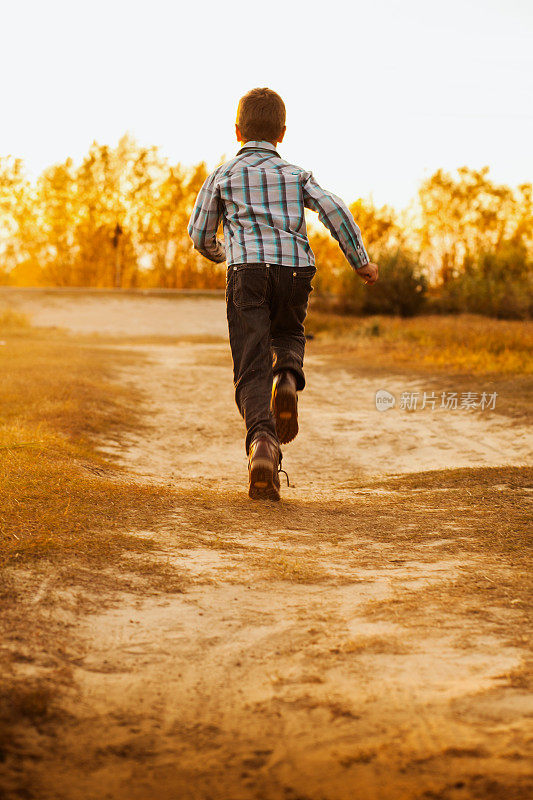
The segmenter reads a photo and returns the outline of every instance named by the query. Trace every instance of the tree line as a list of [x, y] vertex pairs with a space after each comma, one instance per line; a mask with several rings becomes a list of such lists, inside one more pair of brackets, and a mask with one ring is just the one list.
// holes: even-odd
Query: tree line
[[[155, 147], [141, 147], [129, 136], [124, 136], [115, 148], [94, 143], [79, 166], [70, 159], [44, 170], [35, 182], [28, 179], [21, 159], [0, 157], [0, 284], [34, 286], [215, 289], [224, 287], [224, 266], [211, 264], [193, 251], [187, 233], [187, 223], [197, 194], [208, 173], [204, 163], [189, 167], [170, 164]], [[381, 265], [381, 279], [371, 292], [365, 292], [329, 234], [311, 223], [309, 236], [318, 268], [315, 287], [319, 298], [336, 309], [356, 313], [384, 313], [413, 314], [425, 308], [438, 311], [471, 311], [523, 319], [533, 313], [533, 204], [531, 183], [512, 188], [493, 183], [487, 167], [477, 171], [464, 167], [452, 174], [440, 169], [421, 184], [416, 201], [404, 212], [358, 200], [349, 207], [362, 231], [370, 256]]]

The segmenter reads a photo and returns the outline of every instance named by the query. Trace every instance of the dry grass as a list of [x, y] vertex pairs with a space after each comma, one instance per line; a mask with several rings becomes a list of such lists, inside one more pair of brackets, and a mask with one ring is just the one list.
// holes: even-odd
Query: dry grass
[[450, 373], [466, 373], [482, 375], [530, 375], [533, 371], [533, 321], [506, 321], [472, 315], [442, 316], [422, 316], [408, 319], [380, 316], [357, 318], [311, 311], [306, 329], [324, 343], [334, 343], [337, 349], [357, 351], [358, 360], [396, 369], [403, 366], [416, 370], [421, 368]]
[[137, 410], [139, 397], [112, 381], [113, 368], [133, 357], [128, 353], [91, 346], [59, 332], [33, 330], [23, 316], [8, 311], [0, 319], [0, 369], [2, 374], [0, 432], [0, 562], [23, 563], [26, 558], [75, 551], [79, 557], [98, 557], [108, 561], [122, 552], [123, 548], [147, 551], [151, 542], [128, 535], [127, 530], [151, 525], [173, 505], [175, 495], [161, 487], [141, 486], [120, 478], [120, 469], [97, 451], [98, 438], [104, 434], [119, 441], [124, 434], [142, 424]]
[[107, 563], [120, 555], [123, 549], [145, 552], [151, 549], [151, 541], [128, 534], [128, 530], [154, 525], [159, 517], [167, 512], [173, 503], [173, 495], [160, 487], [141, 486], [125, 481], [113, 481], [79, 473], [74, 446], [63, 450], [56, 440], [45, 441], [41, 446], [30, 451], [26, 449], [8, 450], [0, 454], [0, 534], [2, 545], [1, 562], [26, 560], [30, 557], [76, 552], [77, 558], [98, 558]]
[[2, 333], [14, 331], [20, 332], [21, 330], [30, 328], [30, 322], [28, 316], [13, 309], [7, 308], [0, 313], [0, 332]]
[[[80, 602], [85, 611], [99, 610], [116, 591], [182, 591], [183, 576], [147, 556], [154, 547], [151, 540], [134, 534], [140, 529], [153, 528], [174, 505], [175, 495], [164, 487], [140, 485], [124, 479], [119, 467], [96, 450], [101, 436], [112, 437], [119, 442], [125, 433], [144, 424], [138, 412], [140, 397], [112, 381], [113, 370], [133, 357], [126, 351], [106, 349], [58, 331], [32, 329], [24, 315], [6, 311], [0, 318], [0, 404], [0, 552], [3, 650], [0, 659], [0, 761], [17, 748], [17, 738], [28, 724], [41, 729], [60, 713], [55, 703], [59, 690], [67, 692], [72, 680], [68, 656], [68, 631], [49, 612], [50, 603], [76, 611]], [[16, 666], [22, 662], [36, 671], [30, 679]], [[108, 568], [121, 559], [121, 573], [110, 577]], [[4, 567], [22, 567], [15, 582], [13, 570]], [[49, 560], [55, 562], [52, 573], [46, 571]]]
[[413, 651], [408, 645], [397, 637], [373, 635], [374, 636], [359, 636], [354, 639], [349, 639], [342, 643], [339, 648], [339, 652], [351, 654], [381, 655], [385, 654], [400, 655], [408, 654]]
[[[231, 555], [238, 554], [236, 579], [285, 581], [289, 584], [365, 582], [377, 571], [396, 580], [397, 589], [388, 600], [367, 603], [366, 619], [396, 621], [404, 627], [427, 629], [429, 636], [452, 625], [472, 639], [480, 623], [523, 649], [528, 598], [527, 578], [532, 470], [520, 468], [446, 470], [366, 482], [355, 481], [349, 498], [341, 500], [293, 500], [287, 490], [283, 504], [250, 504], [243, 491], [192, 490], [180, 492], [128, 482], [119, 468], [95, 449], [102, 435], [120, 440], [142, 424], [138, 396], [113, 381], [113, 370], [133, 357], [127, 351], [55, 332], [33, 330], [22, 317], [9, 315], [0, 329], [1, 408], [0, 429], [0, 562], [25, 565], [31, 569], [0, 571], [0, 597], [6, 609], [1, 622], [4, 646], [0, 655], [0, 761], [15, 765], [12, 772], [13, 796], [34, 796], [32, 758], [38, 764], [58, 743], [46, 733], [70, 724], [75, 735], [79, 729], [62, 711], [61, 695], [71, 691], [81, 650], [75, 648], [71, 612], [98, 610], [129, 592], [182, 592], [183, 577], [171, 560], [163, 561], [161, 533], [167, 535], [174, 548], [205, 547], [228, 551], [228, 583], [233, 579]], [[400, 655], [410, 651], [410, 642], [381, 635], [347, 638], [325, 652], [331, 663], [376, 655]], [[457, 565], [449, 579], [411, 589], [402, 585], [406, 558], [413, 560], [410, 575], [416, 575], [417, 564], [449, 559]], [[348, 344], [369, 353], [368, 342], [377, 342], [378, 359], [395, 361], [384, 340], [370, 331], [348, 336]], [[298, 701], [304, 709], [325, 706], [334, 718], [355, 716], [350, 706], [310, 696]], [[437, 342], [414, 345], [401, 333], [398, 346], [436, 354]], [[373, 751], [355, 749], [345, 764], [364, 764], [374, 759]], [[525, 686], [526, 673], [522, 670], [504, 676], [509, 685]], [[148, 555], [154, 546], [148, 535], [158, 526], [156, 560]], [[320, 683], [322, 678], [311, 675], [307, 682]], [[59, 602], [63, 613], [50, 613]]]
[[262, 554], [255, 562], [256, 566], [264, 570], [271, 579], [278, 580], [283, 580], [295, 583], [309, 583], [316, 584], [325, 581], [328, 575], [317, 565], [317, 560], [309, 550], [303, 552], [299, 558], [289, 555], [281, 549], [277, 548]]
[[[352, 503], [298, 502], [287, 498], [279, 508], [251, 506], [244, 494], [213, 491], [172, 491], [161, 486], [140, 485], [123, 479], [119, 468], [96, 451], [99, 436], [112, 436], [119, 442], [124, 435], [143, 424], [138, 409], [141, 398], [112, 380], [115, 367], [134, 358], [127, 350], [106, 348], [56, 331], [34, 331], [20, 315], [8, 314], [0, 331], [0, 361], [2, 372], [0, 434], [0, 512], [1, 560], [22, 563], [29, 557], [74, 552], [86, 558], [99, 558], [107, 563], [126, 549], [143, 553], [154, 547], [149, 538], [131, 535], [135, 530], [169, 526], [179, 546], [206, 546], [224, 550], [247, 550], [256, 558], [254, 531], [280, 532], [279, 543], [289, 540], [305, 550], [314, 531], [321, 530], [321, 540], [335, 545], [368, 534], [368, 519], [372, 518], [372, 539], [389, 538], [392, 524], [398, 544], [407, 536], [411, 542], [425, 541], [429, 512], [432, 525], [451, 521], [450, 507], [463, 509], [454, 518], [474, 549], [487, 547], [515, 556], [523, 549], [531, 471], [524, 469], [438, 471], [368, 484], [369, 489], [384, 487], [390, 490], [385, 507], [379, 494], [361, 492], [357, 482]], [[281, 552], [271, 567], [272, 573], [294, 581], [322, 580], [321, 570], [301, 550], [289, 559]], [[395, 335], [418, 341], [423, 321], [386, 320], [389, 339]], [[491, 322], [499, 328], [506, 349], [525, 350], [517, 333], [525, 323]], [[432, 318], [436, 323], [427, 341], [440, 335], [451, 341], [459, 337], [444, 318]], [[483, 346], [477, 320], [461, 320], [475, 327], [479, 349]], [[368, 328], [352, 337], [368, 341]], [[350, 325], [367, 326], [372, 322], [347, 320]], [[494, 350], [494, 337], [489, 339], [486, 351]]]

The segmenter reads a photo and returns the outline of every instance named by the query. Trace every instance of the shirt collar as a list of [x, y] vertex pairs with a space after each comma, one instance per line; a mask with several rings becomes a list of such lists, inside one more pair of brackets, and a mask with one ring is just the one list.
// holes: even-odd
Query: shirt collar
[[245, 149], [252, 149], [269, 150], [274, 154], [279, 156], [274, 145], [271, 142], [262, 140], [251, 140], [243, 144], [239, 152], [240, 153]]

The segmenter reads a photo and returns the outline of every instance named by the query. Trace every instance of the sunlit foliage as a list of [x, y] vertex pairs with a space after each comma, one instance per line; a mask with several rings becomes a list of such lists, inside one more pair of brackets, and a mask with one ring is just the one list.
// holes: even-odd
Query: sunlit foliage
[[[69, 159], [44, 171], [34, 184], [27, 178], [20, 159], [0, 158], [0, 283], [16, 285], [189, 288], [211, 289], [224, 287], [224, 266], [211, 264], [194, 252], [187, 234], [187, 224], [197, 192], [208, 174], [204, 163], [191, 167], [170, 164], [155, 147], [142, 147], [125, 135], [114, 148], [94, 143], [79, 166]], [[372, 259], [381, 263], [381, 280], [370, 294], [349, 268], [333, 238], [310, 219], [310, 239], [319, 269], [315, 281], [316, 295], [334, 298], [337, 309], [359, 313], [391, 313], [410, 315], [421, 310], [428, 290], [426, 308], [445, 311], [475, 311], [499, 316], [524, 318], [532, 314], [533, 214], [532, 186], [528, 183], [515, 188], [494, 184], [486, 168], [476, 171], [463, 166], [454, 174], [439, 170], [421, 184], [417, 202], [404, 212], [358, 199], [351, 208]]]
[[207, 174], [205, 164], [190, 169], [170, 165], [155, 148], [144, 148], [125, 135], [114, 149], [104, 145], [93, 144], [80, 166], [75, 167], [71, 159], [45, 170], [33, 186], [26, 178], [20, 161], [0, 159], [0, 199], [2, 214], [0, 233], [0, 262], [5, 280], [17, 285], [116, 287], [156, 286], [178, 288], [192, 286], [209, 287], [213, 281], [212, 269], [192, 251], [185, 227], [195, 198]]
[[441, 287], [439, 301], [441, 309], [453, 311], [469, 310], [504, 317], [524, 318], [533, 314], [533, 209], [531, 184], [524, 184], [515, 189], [495, 184], [489, 177], [487, 168], [477, 171], [463, 167], [454, 176], [440, 170], [423, 183], [419, 193], [421, 221], [418, 233], [423, 263], [436, 284]]

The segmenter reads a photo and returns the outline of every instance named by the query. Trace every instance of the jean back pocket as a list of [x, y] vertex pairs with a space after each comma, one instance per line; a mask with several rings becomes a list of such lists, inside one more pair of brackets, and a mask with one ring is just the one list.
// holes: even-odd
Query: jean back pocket
[[233, 301], [236, 308], [242, 309], [254, 307], [262, 305], [266, 300], [268, 276], [268, 269], [265, 265], [251, 264], [244, 264], [237, 267], [233, 272]]

